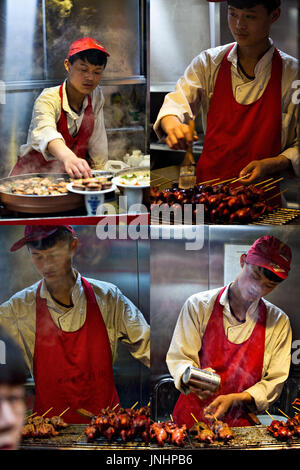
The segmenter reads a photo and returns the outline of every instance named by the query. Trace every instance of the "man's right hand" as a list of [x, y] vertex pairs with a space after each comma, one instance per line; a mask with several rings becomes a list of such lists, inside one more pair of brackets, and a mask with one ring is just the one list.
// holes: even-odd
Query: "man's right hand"
[[[194, 393], [202, 400], [204, 400], [208, 398], [213, 395], [214, 395], [215, 392], [198, 388], [191, 385], [189, 385], [189, 390]], [[202, 370], [214, 373], [216, 372], [214, 369], [210, 368], [206, 368]]]
[[47, 150], [56, 158], [64, 164], [65, 170], [71, 178], [85, 178], [92, 177], [92, 173], [87, 161], [82, 158], [78, 158], [74, 152], [66, 146], [63, 140], [59, 139], [55, 139], [49, 142]]
[[188, 125], [181, 123], [177, 117], [173, 115], [169, 115], [162, 118], [161, 122], [161, 126], [164, 131], [167, 135], [166, 142], [169, 147], [174, 150], [187, 150], [189, 146], [193, 145], [193, 142], [198, 140], [198, 137], [196, 133], [192, 136]]
[[85, 178], [92, 177], [92, 174], [91, 169], [85, 159], [76, 157], [76, 155], [72, 156], [69, 156], [65, 159], [63, 161], [65, 168], [66, 172], [68, 173], [71, 178]]

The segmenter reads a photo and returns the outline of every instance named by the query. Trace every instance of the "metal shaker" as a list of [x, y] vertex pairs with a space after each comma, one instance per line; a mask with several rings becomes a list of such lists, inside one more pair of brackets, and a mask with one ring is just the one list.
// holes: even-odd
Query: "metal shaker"
[[186, 370], [183, 376], [182, 380], [184, 384], [188, 386], [191, 385], [200, 389], [207, 390], [212, 392], [216, 392], [219, 387], [221, 382], [221, 378], [218, 374], [208, 371], [200, 369], [190, 366]]

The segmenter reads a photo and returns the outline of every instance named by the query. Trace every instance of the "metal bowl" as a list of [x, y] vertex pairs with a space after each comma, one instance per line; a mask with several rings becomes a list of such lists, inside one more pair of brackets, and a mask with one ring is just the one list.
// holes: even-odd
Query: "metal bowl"
[[[20, 195], [3, 192], [0, 191], [0, 200], [7, 210], [31, 214], [41, 214], [52, 213], [67, 212], [84, 206], [84, 196], [77, 194], [68, 192], [60, 195], [41, 196], [35, 195]], [[55, 174], [41, 173], [34, 173], [30, 174], [18, 175], [0, 179], [0, 185], [7, 182], [11, 182], [15, 180], [20, 180], [35, 177], [42, 177], [40, 178], [48, 177], [55, 180], [69, 180], [69, 175], [64, 173]]]

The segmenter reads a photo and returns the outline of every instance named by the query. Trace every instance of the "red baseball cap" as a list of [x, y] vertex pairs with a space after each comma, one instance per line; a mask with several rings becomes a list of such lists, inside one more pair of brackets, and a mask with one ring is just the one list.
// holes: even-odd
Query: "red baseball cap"
[[61, 227], [62, 227], [69, 231], [74, 235], [75, 233], [73, 229], [70, 225], [26, 225], [24, 232], [24, 237], [14, 243], [10, 249], [11, 253], [23, 247], [29, 242], [45, 239], [57, 231]]
[[263, 267], [271, 271], [279, 277], [283, 279], [286, 279], [290, 270], [292, 255], [290, 248], [278, 239], [272, 236], [263, 236], [256, 240], [247, 253], [246, 262], [258, 266]]
[[99, 50], [108, 56], [110, 56], [110, 55], [106, 50], [104, 46], [98, 41], [92, 38], [88, 37], [84, 37], [73, 42], [70, 47], [69, 50], [67, 58], [71, 57], [73, 55], [86, 50], [93, 49]]

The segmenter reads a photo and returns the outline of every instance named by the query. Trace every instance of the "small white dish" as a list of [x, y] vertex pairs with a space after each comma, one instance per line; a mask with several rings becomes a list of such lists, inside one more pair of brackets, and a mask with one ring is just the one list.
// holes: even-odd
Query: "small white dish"
[[[105, 199], [105, 194], [113, 192], [117, 189], [115, 185], [113, 185], [109, 188], [104, 190], [96, 191], [78, 190], [72, 187], [72, 183], [67, 184], [67, 189], [71, 192], [78, 194], [84, 195], [85, 199], [85, 204], [88, 215], [102, 215], [105, 213], [106, 209], [104, 205]], [[98, 208], [102, 205], [102, 210]]]

